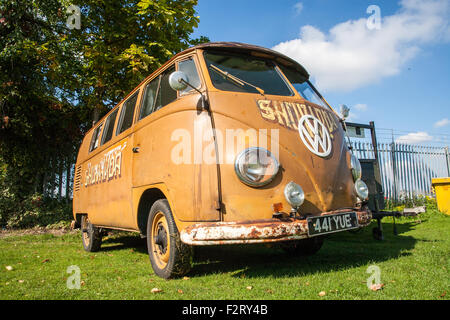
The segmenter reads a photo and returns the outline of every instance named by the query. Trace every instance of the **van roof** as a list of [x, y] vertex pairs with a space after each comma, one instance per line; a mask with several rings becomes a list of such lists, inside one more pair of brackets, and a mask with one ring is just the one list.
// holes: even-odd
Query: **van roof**
[[204, 43], [197, 45], [177, 54], [175, 57], [197, 49], [202, 49], [206, 50], [211, 49], [224, 49], [228, 51], [242, 52], [243, 51], [257, 51], [266, 55], [273, 59], [279, 63], [285, 66], [292, 67], [303, 74], [309, 80], [309, 75], [305, 68], [301, 64], [294, 60], [276, 51], [259, 46], [255, 45], [248, 44], [236, 42], [210, 42], [208, 43]]

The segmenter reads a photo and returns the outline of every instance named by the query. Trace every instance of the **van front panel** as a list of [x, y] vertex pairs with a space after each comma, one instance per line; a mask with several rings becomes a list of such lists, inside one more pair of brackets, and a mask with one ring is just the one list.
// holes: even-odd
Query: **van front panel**
[[[263, 143], [271, 152], [272, 142], [276, 137], [279, 142], [278, 147], [279, 161], [282, 168], [275, 179], [268, 185], [262, 188], [256, 188], [245, 185], [240, 181], [235, 172], [234, 163], [221, 163], [222, 196], [226, 212], [224, 216], [225, 221], [265, 218], [271, 218], [273, 213], [273, 205], [281, 202], [287, 212], [291, 209], [285, 199], [283, 191], [286, 184], [292, 181], [300, 185], [305, 193], [305, 202], [300, 209], [301, 212], [315, 215], [332, 210], [343, 208], [353, 207], [357, 201], [353, 188], [354, 184], [352, 178], [348, 160], [349, 153], [345, 143], [343, 131], [336, 116], [330, 111], [306, 101], [295, 97], [267, 96], [218, 91], [209, 93], [216, 129], [226, 134], [227, 130], [236, 132], [243, 131], [244, 138], [248, 141], [252, 140], [247, 133], [267, 133], [267, 141], [261, 141], [254, 145], [248, 145], [244, 147], [253, 147]], [[307, 146], [308, 140], [303, 141], [298, 127], [299, 120], [305, 116], [311, 116], [317, 119], [326, 126], [331, 138], [331, 149], [329, 155], [322, 157], [311, 152]], [[234, 160], [240, 151], [236, 147], [234, 151], [222, 150], [225, 154], [225, 158]]]

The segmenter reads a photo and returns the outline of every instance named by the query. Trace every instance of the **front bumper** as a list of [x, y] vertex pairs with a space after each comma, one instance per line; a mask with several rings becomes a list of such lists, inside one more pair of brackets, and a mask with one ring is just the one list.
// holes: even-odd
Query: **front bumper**
[[[190, 245], [200, 246], [205, 245], [239, 244], [260, 243], [264, 243], [308, 238], [308, 225], [306, 219], [284, 218], [286, 219], [274, 219], [258, 220], [238, 222], [225, 222], [203, 223], [192, 225], [181, 231], [180, 236], [183, 243]], [[363, 208], [364, 209], [352, 210], [346, 209], [322, 213], [321, 216], [331, 215], [340, 213], [351, 212], [356, 212], [360, 228], [366, 226], [371, 222], [372, 214], [369, 209]]]

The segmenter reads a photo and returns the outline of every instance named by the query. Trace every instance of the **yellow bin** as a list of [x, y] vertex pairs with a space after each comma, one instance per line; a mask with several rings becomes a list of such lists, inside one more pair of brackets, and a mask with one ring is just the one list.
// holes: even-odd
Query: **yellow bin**
[[439, 211], [440, 211], [448, 215], [450, 215], [450, 178], [435, 178], [437, 179], [432, 179], [432, 185], [435, 191], [436, 195], [437, 203]]

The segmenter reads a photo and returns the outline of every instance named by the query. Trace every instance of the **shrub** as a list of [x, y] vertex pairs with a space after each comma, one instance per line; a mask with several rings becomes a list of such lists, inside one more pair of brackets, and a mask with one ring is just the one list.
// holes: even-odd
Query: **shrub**
[[63, 201], [59, 201], [51, 198], [45, 198], [40, 194], [34, 194], [21, 201], [17, 199], [15, 195], [8, 192], [8, 189], [4, 189], [0, 195], [0, 226], [10, 228], [28, 228], [38, 226], [44, 226], [53, 225], [63, 221], [70, 221], [72, 218], [72, 207], [71, 203], [67, 204]]
[[385, 199], [386, 210], [399, 211], [403, 211], [404, 208], [408, 208], [421, 206], [425, 206], [431, 209], [437, 207], [436, 199], [428, 196], [418, 195], [413, 195], [413, 197], [408, 197], [406, 194], [402, 193], [397, 201], [390, 199]]

